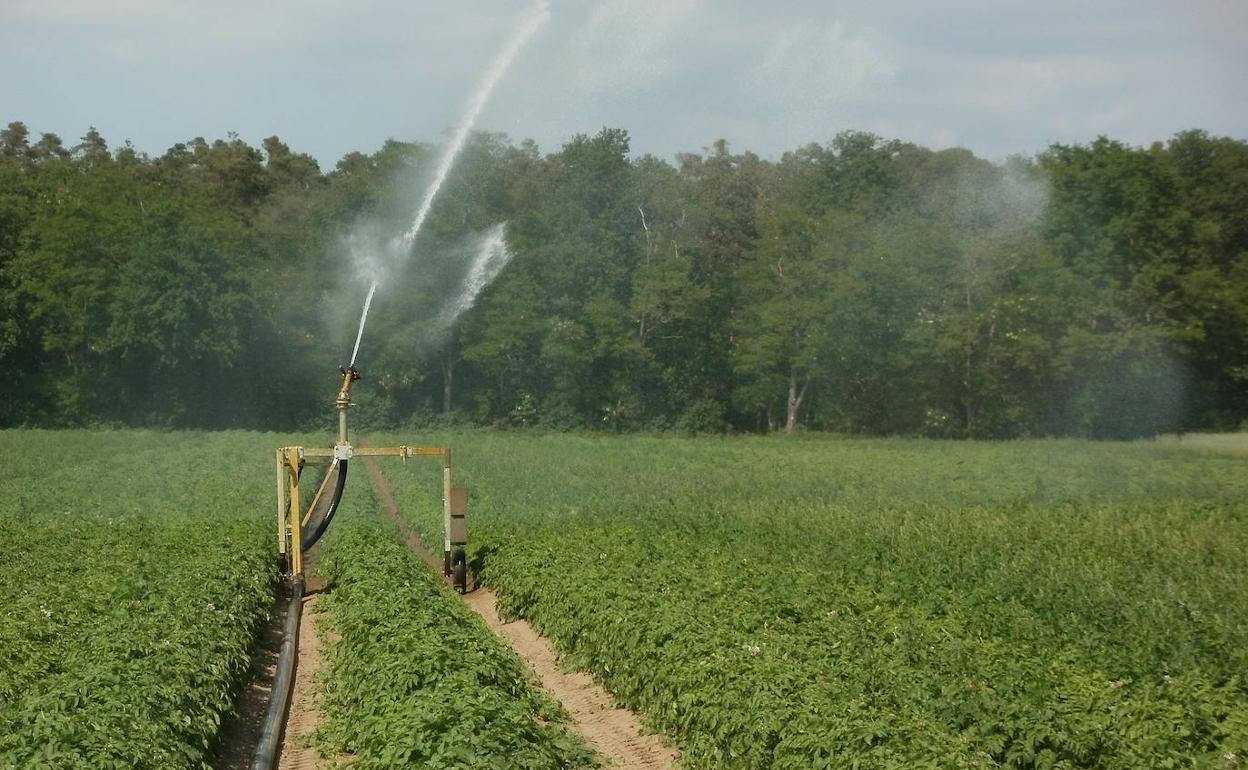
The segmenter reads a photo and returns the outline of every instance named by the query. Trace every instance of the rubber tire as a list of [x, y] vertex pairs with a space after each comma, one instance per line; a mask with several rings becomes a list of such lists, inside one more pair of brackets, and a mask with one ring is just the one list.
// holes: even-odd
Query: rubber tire
[[452, 583], [456, 591], [461, 594], [466, 593], [466, 565], [462, 560], [454, 565]]

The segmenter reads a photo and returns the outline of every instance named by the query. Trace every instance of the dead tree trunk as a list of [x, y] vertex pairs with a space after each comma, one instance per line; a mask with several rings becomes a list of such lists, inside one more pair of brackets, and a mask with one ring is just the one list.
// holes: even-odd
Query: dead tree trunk
[[787, 402], [785, 431], [786, 435], [793, 435], [797, 429], [797, 422], [801, 405], [810, 382], [810, 377], [806, 378], [799, 391], [797, 373], [795, 369], [791, 369], [789, 381], [789, 389]]

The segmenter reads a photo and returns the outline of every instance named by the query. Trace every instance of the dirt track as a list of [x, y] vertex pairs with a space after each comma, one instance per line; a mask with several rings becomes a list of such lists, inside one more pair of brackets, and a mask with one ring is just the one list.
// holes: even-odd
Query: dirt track
[[[318, 752], [309, 746], [307, 738], [319, 726], [321, 719], [319, 698], [314, 688], [314, 677], [322, 668], [322, 642], [315, 625], [315, 608], [324, 579], [312, 575], [302, 602], [294, 680], [277, 766], [280, 770], [305, 770], [334, 767], [338, 762], [320, 759]], [[238, 700], [238, 714], [223, 726], [221, 744], [212, 762], [214, 770], [246, 770], [251, 767], [270, 701], [289, 600], [289, 594], [282, 594], [264, 630], [252, 665], [252, 679]]]
[[318, 593], [308, 593], [303, 600], [299, 628], [298, 657], [288, 713], [279, 756], [278, 770], [309, 770], [323, 766], [333, 766], [328, 762], [322, 762], [317, 751], [309, 745], [309, 737], [319, 725], [321, 720], [320, 702], [314, 688], [314, 678], [323, 666], [321, 639], [316, 627], [314, 609], [320, 597]]
[[[505, 622], [498, 617], [494, 593], [487, 588], [479, 587], [463, 596], [465, 603], [480, 615], [492, 631], [510, 645], [524, 660], [545, 691], [562, 704], [572, 719], [571, 727], [604, 759], [608, 767], [620, 770], [663, 770], [676, 767], [677, 752], [665, 746], [657, 735], [644, 733], [639, 718], [632, 711], [614, 707], [611, 695], [585, 673], [560, 671], [557, 655], [550, 641], [539, 635], [525, 620]], [[399, 525], [407, 543], [440, 574], [441, 562], [403, 521], [391, 487], [373, 458], [364, 458], [375, 490], [386, 514]]]

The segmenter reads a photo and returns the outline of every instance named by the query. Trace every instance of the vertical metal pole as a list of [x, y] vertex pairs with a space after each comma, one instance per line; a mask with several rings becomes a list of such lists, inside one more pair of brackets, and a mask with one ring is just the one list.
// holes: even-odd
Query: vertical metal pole
[[291, 556], [292, 574], [297, 577], [303, 577], [302, 552], [301, 519], [300, 508], [298, 454], [297, 448], [291, 448], [288, 452], [287, 459], [290, 472], [290, 506]]
[[359, 375], [353, 366], [348, 368], [339, 368], [343, 375], [342, 383], [335, 400], [335, 404], [339, 417], [338, 444], [343, 445], [348, 443], [347, 418], [346, 413], [351, 406], [350, 397], [350, 391], [353, 382], [359, 379]]
[[447, 446], [443, 451], [443, 490], [444, 524], [444, 575], [449, 575], [451, 571], [451, 489], [452, 484], [451, 475], [451, 449]]
[[279, 554], [283, 555], [287, 554], [286, 507], [283, 449], [277, 448], [276, 453], [277, 514], [277, 534]]

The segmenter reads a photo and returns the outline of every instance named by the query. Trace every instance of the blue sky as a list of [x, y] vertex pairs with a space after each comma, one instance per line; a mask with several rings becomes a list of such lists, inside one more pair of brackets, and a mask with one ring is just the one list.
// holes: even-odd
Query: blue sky
[[[712, 0], [551, 0], [551, 19], [518, 58], [483, 114], [479, 127], [533, 140], [552, 151], [573, 134], [609, 126], [629, 129], [634, 152], [664, 157], [709, 146], [718, 137], [767, 157], [848, 129], [862, 129], [932, 147], [965, 146], [991, 159], [1041, 150], [1052, 142], [1084, 142], [1101, 134], [1143, 145], [1189, 127], [1248, 138], [1248, 3], [1242, 0], [998, 2], [843, 2]], [[129, 138], [139, 150], [158, 155], [177, 141], [236, 132], [253, 145], [272, 133], [331, 167], [348, 150], [375, 151], [386, 138], [437, 141], [455, 125], [471, 90], [494, 54], [532, 4], [526, 0], [273, 0], [0, 0], [0, 122], [23, 120], [34, 132], [53, 131], [71, 145], [93, 124], [115, 145]]]

